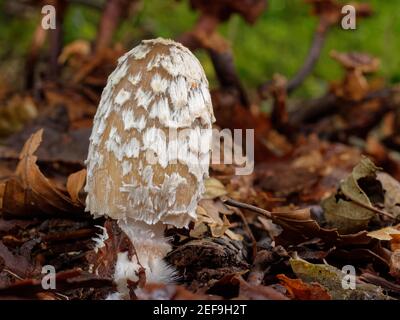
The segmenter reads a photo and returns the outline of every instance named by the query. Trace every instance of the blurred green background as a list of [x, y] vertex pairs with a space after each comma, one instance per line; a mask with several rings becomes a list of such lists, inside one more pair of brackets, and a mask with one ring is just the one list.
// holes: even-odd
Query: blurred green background
[[[310, 7], [301, 0], [269, 0], [268, 8], [254, 25], [247, 25], [239, 16], [235, 16], [220, 27], [220, 31], [232, 44], [237, 68], [244, 83], [249, 88], [254, 88], [270, 78], [275, 73], [281, 73], [289, 78], [295, 74], [302, 64], [307, 54], [317, 21], [316, 17], [309, 16]], [[377, 56], [382, 60], [381, 74], [389, 82], [400, 82], [400, 0], [363, 0], [372, 6], [374, 13], [372, 17], [357, 21], [357, 30], [344, 30], [336, 28], [330, 33], [316, 69], [296, 93], [297, 96], [307, 97], [321, 94], [326, 90], [327, 81], [340, 77], [342, 71], [334, 61], [329, 58], [329, 50], [334, 49], [342, 51], [364, 51]], [[121, 41], [127, 47], [134, 45], [141, 38], [152, 36], [175, 37], [190, 29], [196, 20], [197, 13], [190, 9], [188, 1], [162, 0], [142, 0], [137, 13], [133, 15], [122, 24], [116, 36], [116, 41]], [[39, 7], [36, 14], [31, 14], [11, 16], [0, 10], [0, 68], [11, 68], [10, 59], [18, 66], [18, 59], [22, 58], [28, 47], [33, 31], [41, 16]], [[94, 40], [101, 11], [73, 3], [68, 11], [65, 23], [65, 43], [81, 38], [89, 40]], [[212, 83], [215, 81], [211, 62], [204, 53], [197, 53]], [[0, 0], [0, 5], [3, 6], [7, 0]]]

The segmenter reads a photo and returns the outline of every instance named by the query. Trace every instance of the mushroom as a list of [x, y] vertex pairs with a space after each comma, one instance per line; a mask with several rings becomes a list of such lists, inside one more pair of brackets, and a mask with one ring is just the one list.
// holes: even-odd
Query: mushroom
[[345, 68], [346, 72], [344, 80], [334, 90], [336, 95], [349, 100], [358, 101], [364, 98], [370, 88], [367, 80], [365, 76], [367, 74], [375, 72], [379, 69], [380, 64], [380, 60], [367, 54], [355, 52], [345, 53], [340, 53], [334, 50], [330, 54], [331, 57], [338, 62]]
[[131, 259], [126, 252], [118, 254], [114, 277], [122, 297], [128, 294], [127, 280], [135, 281], [138, 277], [137, 273], [141, 266], [145, 267], [146, 279], [151, 282], [168, 282], [174, 279], [174, 270], [163, 259], [171, 247], [164, 235], [167, 224], [179, 228], [185, 228], [196, 216], [197, 204], [204, 191], [204, 179], [208, 176], [212, 135], [211, 134], [212, 124], [215, 120], [207, 80], [201, 65], [195, 56], [185, 46], [173, 41], [159, 38], [144, 41], [120, 58], [117, 67], [109, 77], [94, 119], [87, 160], [87, 179], [85, 190], [88, 194], [86, 201], [86, 210], [96, 217], [105, 216], [117, 220], [120, 227], [127, 235], [135, 248], [137, 255]]

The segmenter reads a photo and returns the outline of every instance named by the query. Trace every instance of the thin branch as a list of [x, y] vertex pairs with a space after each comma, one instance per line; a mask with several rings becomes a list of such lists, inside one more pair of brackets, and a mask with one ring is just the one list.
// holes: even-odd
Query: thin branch
[[193, 51], [202, 48], [207, 50], [213, 64], [214, 69], [219, 82], [222, 88], [229, 89], [233, 89], [238, 95], [241, 105], [248, 108], [250, 105], [249, 99], [245, 89], [238, 75], [235, 67], [233, 54], [225, 40], [217, 33], [217, 28], [220, 21], [217, 17], [202, 13], [191, 31], [185, 33], [178, 38], [178, 41], [185, 45]]
[[272, 219], [272, 214], [271, 212], [261, 208], [248, 204], [244, 203], [228, 198], [222, 198], [224, 199], [220, 199], [226, 204], [235, 207], [249, 210], [254, 212], [259, 213], [265, 216], [270, 219]]
[[56, 9], [56, 28], [49, 30], [50, 42], [50, 71], [48, 75], [49, 79], [57, 79], [59, 72], [59, 67], [58, 58], [61, 53], [63, 44], [63, 24], [65, 12], [68, 5], [66, 0], [54, 0], [49, 3], [54, 5]]
[[238, 211], [237, 214], [239, 215], [243, 222], [244, 226], [244, 228], [248, 234], [251, 240], [252, 244], [252, 260], [254, 260], [257, 255], [257, 242], [253, 233], [246, 219], [246, 218], [240, 210], [236, 210]]
[[290, 93], [300, 86], [303, 82], [313, 70], [321, 54], [325, 41], [327, 35], [330, 29], [330, 25], [324, 22], [322, 17], [318, 26], [316, 31], [315, 31], [312, 43], [306, 59], [302, 67], [297, 73], [288, 83], [287, 88], [287, 92]]
[[95, 51], [97, 52], [101, 51], [106, 48], [111, 44], [113, 36], [119, 24], [122, 17], [126, 11], [129, 4], [130, 0], [107, 0], [101, 19], [98, 30], [95, 43]]
[[249, 107], [249, 100], [246, 92], [235, 69], [232, 52], [230, 51], [223, 52], [221, 53], [215, 50], [209, 49], [208, 51], [216, 73], [218, 80], [222, 87], [227, 88], [232, 88], [236, 90], [239, 96], [240, 101], [242, 106]]
[[[331, 24], [326, 21], [324, 17], [321, 17], [314, 34], [310, 49], [303, 65], [293, 78], [289, 82], [288, 80], [286, 91], [290, 93], [300, 86], [307, 77], [313, 70], [319, 58], [323, 48], [325, 41], [327, 35], [330, 29]], [[269, 91], [270, 81], [268, 81], [262, 85], [259, 90], [261, 97], [265, 97], [267, 92]]]
[[[311, 100], [305, 102], [304, 105], [297, 107], [295, 111], [289, 116], [291, 124], [300, 124], [306, 122], [312, 121], [322, 117], [325, 115], [338, 110], [334, 107], [337, 105], [346, 105], [353, 102], [349, 101], [345, 101], [331, 92], [321, 97]], [[356, 103], [364, 103], [374, 99], [386, 99], [390, 98], [393, 94], [400, 93], [400, 85], [395, 85], [395, 86], [377, 90], [369, 93], [362, 99]]]
[[46, 30], [42, 28], [40, 21], [35, 30], [33, 37], [31, 41], [30, 48], [27, 54], [25, 64], [25, 88], [28, 90], [32, 89], [34, 86], [35, 71], [40, 51], [43, 46], [46, 39], [47, 34]]
[[395, 217], [391, 214], [387, 212], [376, 208], [363, 203], [357, 199], [355, 198], [350, 194], [341, 189], [341, 191], [346, 197], [359, 206], [376, 213], [384, 215], [392, 219], [395, 219]]

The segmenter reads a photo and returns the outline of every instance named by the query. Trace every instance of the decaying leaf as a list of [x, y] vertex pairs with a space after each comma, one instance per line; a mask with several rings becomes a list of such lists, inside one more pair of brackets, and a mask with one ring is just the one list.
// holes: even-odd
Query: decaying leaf
[[343, 282], [347, 283], [345, 277], [348, 274], [330, 265], [324, 264], [313, 264], [298, 258], [290, 258], [290, 264], [293, 270], [298, 277], [305, 282], [312, 283], [317, 282], [327, 289], [332, 298], [332, 299], [345, 300], [388, 300], [392, 298], [384, 294], [382, 288], [371, 284], [363, 283], [357, 280], [355, 289], [348, 288], [343, 286]]
[[84, 215], [84, 206], [71, 200], [67, 194], [66, 190], [62, 190], [43, 175], [36, 163], [37, 159], [35, 153], [41, 142], [43, 130], [39, 130], [30, 137], [26, 142], [19, 156], [20, 160], [16, 169], [14, 177], [6, 181], [3, 199], [3, 205], [2, 209], [5, 216], [18, 217], [16, 216], [51, 215], [61, 214], [70, 215]]
[[72, 174], [68, 177], [67, 184], [67, 190], [71, 198], [71, 199], [74, 203], [78, 202], [82, 205], [84, 205], [84, 201], [79, 198], [79, 195], [83, 188], [86, 180], [86, 169], [83, 169], [79, 171]]
[[389, 241], [393, 239], [392, 235], [400, 235], [400, 230], [398, 230], [392, 227], [388, 227], [384, 228], [370, 232], [367, 235], [370, 237], [380, 240], [385, 240]]
[[317, 283], [305, 283], [300, 279], [293, 279], [289, 278], [283, 274], [279, 274], [277, 277], [283, 284], [294, 299], [303, 300], [331, 300], [331, 296], [324, 287]]
[[232, 226], [226, 216], [226, 215], [232, 213], [221, 201], [216, 199], [215, 200], [203, 199], [199, 202], [196, 212], [197, 212], [197, 219], [194, 227], [190, 232], [190, 236], [194, 238], [202, 238], [210, 230], [211, 235], [214, 237], [221, 237], [224, 235], [226, 235], [233, 240], [242, 240], [242, 236], [235, 233], [228, 229]]
[[[71, 270], [60, 272], [55, 275], [55, 280], [57, 285], [56, 290], [59, 291], [66, 291], [78, 288], [112, 288], [113, 282], [111, 278], [99, 277], [99, 276], [90, 274], [79, 269]], [[31, 279], [26, 279], [17, 281], [11, 285], [0, 287], [0, 296], [14, 296], [29, 298], [27, 299], [40, 298], [37, 295], [44, 292], [42, 280], [33, 278]], [[49, 290], [55, 291], [53, 288]]]
[[385, 210], [391, 213], [396, 217], [400, 217], [400, 183], [390, 175], [384, 172], [379, 172], [377, 175], [377, 179], [382, 185], [384, 192], [384, 206]]
[[367, 231], [361, 231], [354, 234], [342, 235], [335, 229], [322, 228], [318, 223], [318, 222], [311, 218], [310, 209], [301, 209], [288, 212], [272, 212], [272, 221], [283, 228], [283, 232], [278, 236], [277, 240], [278, 242], [296, 244], [315, 238], [320, 239], [325, 245], [339, 247], [351, 244], [365, 245], [371, 242], [371, 238], [367, 236]]
[[258, 219], [261, 223], [262, 225], [269, 234], [272, 239], [274, 239], [282, 233], [282, 229], [279, 225], [275, 224], [269, 219], [267, 219], [263, 217], [258, 217]]
[[203, 196], [203, 199], [214, 199], [216, 198], [227, 194], [227, 192], [224, 185], [218, 180], [214, 178], [209, 178], [205, 180], [205, 186], [206, 190]]
[[227, 274], [213, 284], [207, 292], [220, 295], [226, 298], [251, 299], [249, 300], [288, 300], [288, 298], [282, 294], [282, 293], [271, 286], [266, 286], [249, 283], [244, 280], [242, 276], [247, 272], [239, 271], [239, 272]]
[[38, 270], [34, 267], [36, 266], [30, 262], [27, 258], [21, 255], [13, 254], [0, 240], [0, 272], [5, 268], [17, 276], [22, 278], [31, 276], [38, 273]]
[[372, 209], [367, 208], [373, 206], [368, 196], [359, 184], [363, 182], [367, 183], [376, 181], [376, 173], [378, 169], [369, 158], [363, 158], [359, 164], [354, 168], [352, 174], [340, 183], [340, 185], [336, 194], [324, 200], [322, 203], [327, 221], [333, 226], [343, 233], [348, 233], [357, 232], [366, 229], [369, 223], [377, 214]]

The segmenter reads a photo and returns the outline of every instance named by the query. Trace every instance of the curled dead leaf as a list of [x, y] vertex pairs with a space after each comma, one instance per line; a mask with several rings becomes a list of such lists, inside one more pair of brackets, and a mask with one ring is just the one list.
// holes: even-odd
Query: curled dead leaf
[[2, 210], [5, 216], [17, 217], [15, 216], [51, 215], [64, 214], [68, 216], [75, 215], [85, 217], [84, 208], [82, 204], [76, 203], [67, 195], [67, 191], [56, 186], [53, 182], [44, 176], [36, 163], [37, 159], [35, 153], [41, 142], [43, 131], [42, 129], [31, 135], [31, 136], [26, 142], [19, 156], [20, 160], [15, 171], [15, 176], [6, 181], [3, 199], [3, 205]]
[[286, 288], [292, 297], [299, 300], [331, 300], [331, 297], [327, 290], [321, 285], [318, 283], [305, 283], [300, 279], [293, 279], [289, 278], [283, 274], [278, 274], [277, 277], [282, 283]]
[[83, 169], [79, 171], [72, 174], [68, 177], [67, 184], [67, 190], [71, 198], [71, 199], [74, 203], [78, 202], [82, 205], [84, 205], [84, 201], [79, 198], [79, 195], [83, 188], [86, 180], [86, 169]]
[[389, 241], [393, 239], [392, 235], [400, 235], [400, 230], [398, 230], [392, 227], [387, 227], [385, 228], [384, 228], [370, 232], [367, 235], [372, 238], [374, 238], [380, 240], [384, 240]]

